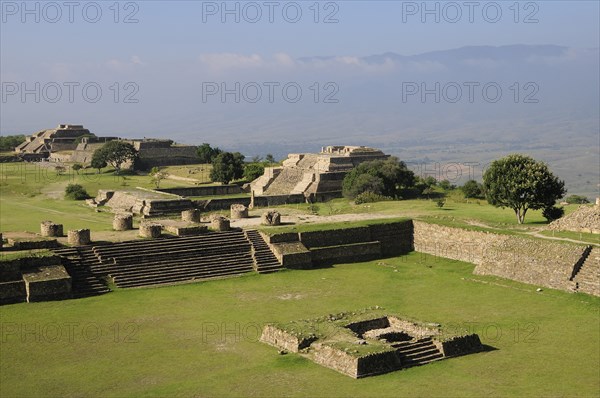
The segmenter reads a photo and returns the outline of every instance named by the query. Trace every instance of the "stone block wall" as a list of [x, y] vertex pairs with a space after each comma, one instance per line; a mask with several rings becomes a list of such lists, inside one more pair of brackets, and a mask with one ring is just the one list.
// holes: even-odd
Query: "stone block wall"
[[438, 345], [445, 357], [450, 357], [471, 354], [469, 353], [479, 352], [483, 350], [483, 346], [478, 335], [476, 334], [470, 334], [472, 335], [461, 336], [457, 336], [445, 341], [439, 343]]
[[293, 335], [272, 325], [266, 325], [263, 330], [260, 340], [261, 341], [278, 348], [297, 353], [301, 349], [308, 347], [315, 340], [302, 338]]
[[363, 242], [368, 242], [372, 241], [369, 227], [357, 227], [354, 228], [318, 231], [303, 232], [299, 233], [299, 239], [307, 248], [320, 247], [325, 247], [358, 243]]
[[174, 188], [158, 189], [158, 191], [177, 195], [185, 197], [212, 196], [237, 194], [242, 193], [242, 188], [238, 185], [217, 185], [215, 186], [187, 187], [181, 188]]
[[472, 263], [476, 265], [474, 273], [480, 275], [493, 275], [526, 283], [547, 287], [566, 290], [572, 290], [573, 283], [569, 281], [575, 266], [581, 258], [585, 250], [586, 246], [539, 239], [531, 239], [515, 236], [468, 230], [414, 221], [414, 247], [417, 251], [441, 257]]
[[311, 258], [314, 265], [323, 265], [339, 263], [358, 262], [374, 260], [382, 257], [380, 242], [376, 241], [377, 242], [365, 242], [342, 245], [338, 246], [320, 247], [310, 249]]
[[309, 269], [313, 268], [311, 253], [301, 242], [287, 242], [285, 243], [271, 243], [270, 246], [274, 254], [278, 260], [284, 267], [292, 269]]
[[70, 276], [62, 265], [53, 265], [55, 266], [44, 267], [28, 272], [23, 273], [23, 278], [27, 293], [27, 301], [31, 302], [66, 299], [71, 297], [72, 282]]

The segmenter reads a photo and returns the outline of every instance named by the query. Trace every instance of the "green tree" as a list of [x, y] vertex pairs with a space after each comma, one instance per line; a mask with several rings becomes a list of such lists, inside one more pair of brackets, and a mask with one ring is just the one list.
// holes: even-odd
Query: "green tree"
[[76, 184], [68, 184], [66, 188], [65, 189], [65, 198], [73, 200], [84, 200], [89, 198], [90, 196], [89, 195], [82, 185]]
[[102, 168], [107, 167], [107, 164], [104, 155], [101, 151], [97, 150], [93, 154], [91, 162], [91, 167], [96, 169], [98, 170], [98, 174], [100, 173]]
[[245, 164], [243, 177], [249, 182], [254, 180], [258, 178], [264, 174], [264, 166], [260, 163], [251, 163], [246, 165]]
[[0, 151], [5, 152], [14, 151], [17, 146], [26, 141], [26, 137], [23, 135], [10, 135], [8, 136], [0, 136]]
[[223, 152], [217, 147], [213, 148], [210, 144], [204, 143], [197, 148], [197, 153], [201, 163], [207, 164], [212, 162], [216, 156]]
[[415, 177], [413, 172], [407, 168], [405, 164], [393, 156], [385, 160], [376, 160], [361, 163], [347, 174], [343, 181], [343, 192], [345, 196], [353, 199], [360, 193], [369, 191], [378, 194], [389, 197], [396, 198], [400, 196], [402, 189], [413, 187], [415, 182]]
[[212, 162], [212, 169], [210, 175], [211, 181], [216, 182], [220, 182], [226, 184], [234, 180], [242, 177], [244, 173], [244, 156], [238, 152], [233, 153], [229, 152], [222, 152], [215, 157]]
[[[128, 161], [135, 162], [137, 158], [137, 151], [131, 144], [118, 140], [114, 140], [108, 142], [94, 152], [92, 162], [94, 162], [94, 158], [96, 158], [96, 166], [103, 162], [114, 167], [116, 174], [119, 174], [121, 170], [121, 166]], [[95, 168], [99, 167], [91, 166]]]
[[445, 179], [446, 180], [443, 180], [438, 183], [439, 187], [445, 191], [449, 191], [455, 189], [456, 187], [456, 186], [451, 184], [449, 180]]
[[71, 166], [72, 170], [74, 170], [78, 175], [79, 173], [79, 169], [80, 171], [83, 167], [84, 166], [79, 163], [76, 163]]
[[474, 180], [468, 180], [460, 189], [464, 194], [466, 198], [480, 198], [480, 199], [484, 198], [483, 185]]
[[567, 203], [572, 204], [585, 204], [590, 203], [587, 197], [582, 196], [578, 195], [569, 195], [565, 200]]
[[523, 224], [528, 209], [543, 209], [553, 206], [558, 198], [563, 197], [566, 192], [563, 182], [553, 175], [545, 163], [537, 161], [530, 157], [518, 154], [513, 154], [493, 162], [484, 173], [483, 180], [483, 185], [486, 198], [489, 203], [497, 207], [507, 207], [514, 210], [518, 223]]
[[160, 184], [162, 180], [167, 178], [168, 177], [168, 173], [160, 170], [158, 167], [153, 167], [149, 173], [149, 175], [151, 178], [152, 183], [155, 185], [156, 189], [160, 189]]
[[551, 222], [560, 218], [564, 216], [564, 211], [563, 207], [551, 206], [552, 207], [548, 207], [543, 210], [542, 215], [546, 218], [548, 222]]
[[273, 155], [269, 153], [268, 153], [265, 158], [265, 162], [269, 163], [270, 164], [277, 163]]

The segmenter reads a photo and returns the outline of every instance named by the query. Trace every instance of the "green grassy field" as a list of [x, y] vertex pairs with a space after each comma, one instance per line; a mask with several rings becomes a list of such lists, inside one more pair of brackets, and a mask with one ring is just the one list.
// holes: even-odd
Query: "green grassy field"
[[[490, 277], [472, 276], [472, 265], [414, 253], [405, 257], [306, 271], [286, 271], [270, 275], [255, 275], [218, 281], [151, 289], [120, 290], [104, 296], [70, 301], [0, 306], [1, 334], [0, 396], [7, 397], [58, 396], [63, 397], [86, 396], [372, 396], [598, 396], [600, 352], [600, 299], [585, 295], [548, 290], [538, 293], [533, 286]], [[278, 355], [277, 350], [258, 341], [260, 330], [265, 323], [311, 318], [331, 313], [376, 306], [420, 320], [459, 325], [479, 334], [483, 342], [494, 350], [379, 376], [356, 380], [319, 366], [294, 354]]]

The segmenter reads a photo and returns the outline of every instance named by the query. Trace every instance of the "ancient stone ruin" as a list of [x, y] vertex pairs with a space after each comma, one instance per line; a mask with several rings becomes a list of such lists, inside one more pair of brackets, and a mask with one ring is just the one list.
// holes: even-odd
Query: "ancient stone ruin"
[[251, 183], [251, 189], [258, 195], [285, 195], [298, 194], [318, 196], [323, 195], [331, 197], [337, 197], [341, 195], [342, 189], [342, 182], [346, 174], [360, 163], [372, 160], [384, 160], [390, 157], [377, 149], [361, 146], [331, 146], [322, 148], [320, 153], [289, 154], [282, 167], [267, 167], [263, 175]]
[[56, 224], [51, 221], [43, 221], [40, 226], [41, 232], [41, 236], [48, 237], [62, 237], [63, 235], [63, 225], [61, 224]]
[[[61, 124], [57, 128], [39, 131], [28, 137], [24, 143], [15, 148], [17, 155], [26, 161], [38, 161], [47, 159], [51, 161], [62, 162], [76, 162], [86, 164], [90, 163], [95, 150], [100, 148], [107, 142], [121, 139], [117, 137], [98, 137], [81, 125]], [[198, 163], [199, 160], [195, 146], [179, 145], [168, 139], [135, 139], [122, 141], [132, 144], [138, 152], [138, 166], [148, 169], [155, 166], [190, 164]], [[125, 167], [131, 166], [128, 163]]]
[[232, 204], [230, 208], [230, 215], [231, 219], [241, 219], [248, 218], [249, 216], [249, 208], [242, 204]]
[[113, 219], [113, 229], [116, 231], [124, 231], [133, 229], [133, 215], [129, 214], [116, 214]]
[[573, 212], [559, 219], [554, 221], [548, 225], [547, 229], [552, 230], [557, 230], [579, 232], [600, 234], [600, 205], [596, 204], [597, 205], [581, 205]]
[[276, 226], [281, 224], [281, 216], [279, 212], [275, 211], [267, 211], [262, 214], [261, 219], [261, 223], [264, 225], [272, 226]]
[[68, 230], [68, 243], [73, 246], [82, 246], [91, 244], [90, 229], [78, 229], [76, 230]]
[[265, 326], [260, 340], [285, 352], [297, 353], [319, 364], [354, 378], [359, 378], [381, 374], [449, 358], [479, 352], [484, 349], [478, 334], [471, 334], [466, 331], [447, 330], [439, 324], [418, 322], [386, 314], [376, 307], [367, 310], [328, 315], [317, 319], [297, 321], [280, 324], [270, 324]]
[[139, 235], [144, 238], [150, 238], [154, 239], [160, 237], [162, 233], [162, 225], [157, 223], [147, 222], [143, 222], [145, 223], [140, 224], [139, 231]]
[[222, 216], [216, 215], [211, 218], [211, 228], [216, 231], [226, 231], [230, 230], [230, 220]]
[[181, 217], [182, 221], [188, 222], [199, 223], [201, 219], [201, 214], [200, 210], [196, 209], [188, 209], [190, 210], [185, 210], [181, 212]]

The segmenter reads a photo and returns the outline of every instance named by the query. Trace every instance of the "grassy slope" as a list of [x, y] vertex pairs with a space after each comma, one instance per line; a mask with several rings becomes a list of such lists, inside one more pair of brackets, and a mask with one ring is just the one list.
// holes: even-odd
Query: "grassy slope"
[[[490, 277], [473, 277], [471, 265], [413, 253], [408, 257], [371, 262], [309, 271], [295, 271], [155, 289], [123, 290], [101, 297], [71, 301], [1, 306], [2, 330], [0, 381], [0, 396], [385, 396], [597, 396], [600, 385], [598, 374], [600, 346], [599, 298], [548, 290], [536, 294], [535, 287]], [[374, 306], [422, 320], [472, 327], [485, 342], [496, 350], [366, 379], [354, 380], [292, 354], [280, 357], [275, 349], [257, 341], [260, 328], [265, 323], [317, 317], [329, 313]], [[58, 339], [50, 325], [61, 327]], [[72, 339], [68, 332], [70, 323], [74, 324]]]

